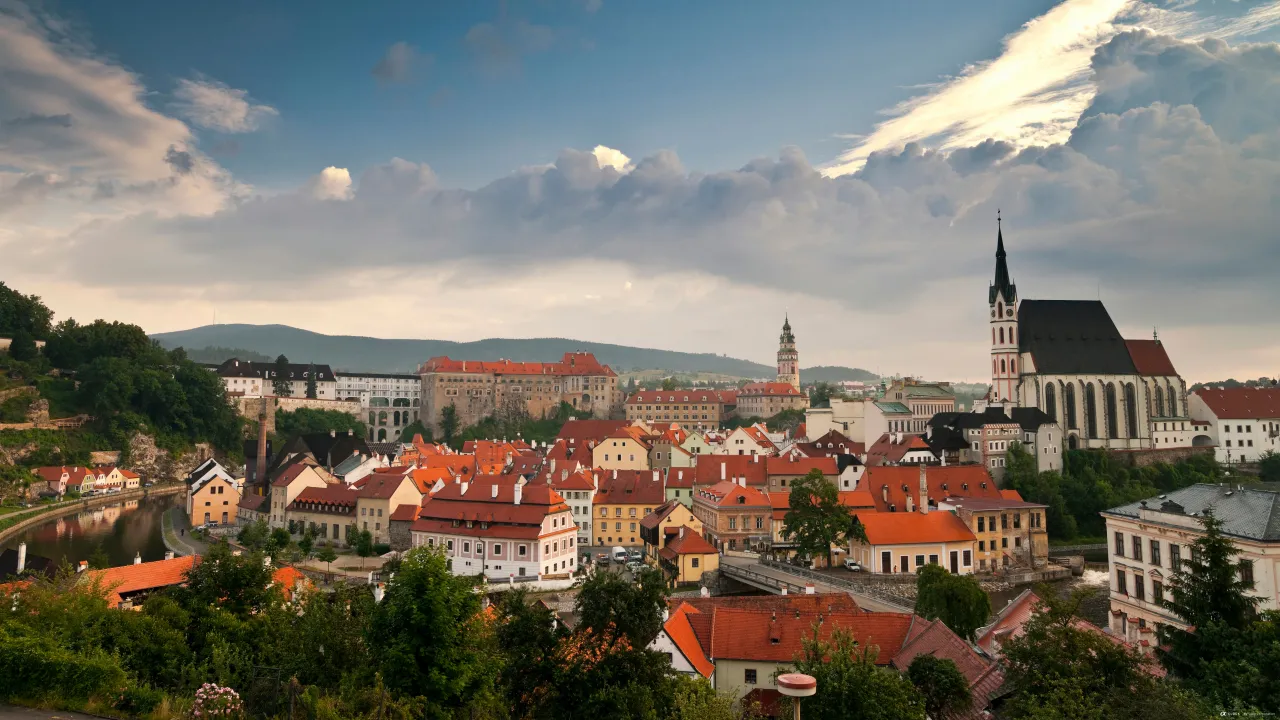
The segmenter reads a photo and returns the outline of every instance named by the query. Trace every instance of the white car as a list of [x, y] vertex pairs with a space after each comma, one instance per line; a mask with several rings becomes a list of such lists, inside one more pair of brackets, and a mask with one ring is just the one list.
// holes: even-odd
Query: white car
[[857, 561], [850, 559], [846, 559], [844, 562], [845, 569], [852, 572], [858, 572], [862, 570], [862, 566]]

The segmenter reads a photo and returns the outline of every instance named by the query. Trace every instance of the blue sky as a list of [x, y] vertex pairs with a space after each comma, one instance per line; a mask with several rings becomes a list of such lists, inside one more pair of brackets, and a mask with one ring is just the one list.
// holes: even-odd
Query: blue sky
[[[228, 169], [255, 185], [288, 185], [319, 170], [317, 162], [358, 169], [396, 156], [428, 163], [446, 184], [473, 188], [521, 166], [552, 161], [559, 149], [604, 144], [637, 156], [674, 148], [690, 168], [716, 171], [794, 144], [816, 161], [833, 157], [848, 143], [837, 135], [871, 131], [880, 111], [913, 95], [913, 87], [955, 72], [974, 59], [997, 56], [1002, 38], [1054, 4], [1043, 0], [984, 0], [981, 14], [946, 0], [905, 3], [613, 2], [588, 13], [585, 2], [181, 3], [155, 1], [127, 3], [65, 2], [65, 16], [83, 22], [93, 39], [162, 95], [179, 79], [198, 72], [234, 87], [279, 110], [281, 119], [254, 136], [236, 138], [239, 153], [218, 152], [219, 135], [202, 132], [201, 143]], [[513, 35], [520, 22], [542, 27], [551, 38], [545, 46], [519, 48], [517, 39], [506, 38], [513, 57], [497, 61], [466, 42], [469, 29], [486, 22]], [[381, 83], [369, 72], [393, 43], [406, 42], [421, 54], [408, 83]]]
[[1280, 364], [1280, 292], [1273, 269], [1280, 260], [1280, 0], [1021, 0], [791, 3], [558, 0], [500, 3], [0, 2], [0, 281], [44, 297], [60, 317], [122, 319], [156, 332], [220, 322], [283, 323], [327, 333], [455, 339], [556, 336], [771, 360], [782, 315], [789, 310], [804, 365], [839, 364], [940, 378], [982, 380], [987, 370], [986, 286], [992, 273], [995, 210], [1002, 209], [1011, 269], [1024, 298], [1102, 298], [1127, 337], [1148, 337], [1157, 326], [1179, 370], [1191, 381], [1276, 374]]

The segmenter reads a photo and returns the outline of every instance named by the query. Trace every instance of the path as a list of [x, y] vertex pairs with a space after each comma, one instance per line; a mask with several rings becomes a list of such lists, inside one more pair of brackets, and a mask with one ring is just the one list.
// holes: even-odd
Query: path
[[180, 507], [173, 507], [166, 511], [162, 517], [162, 534], [166, 547], [180, 555], [203, 555], [207, 553], [208, 545], [192, 537], [190, 533], [190, 525], [184, 509]]
[[0, 720], [92, 720], [97, 716], [93, 716], [67, 711], [39, 710], [28, 708], [7, 706], [0, 706]]
[[848, 593], [864, 610], [884, 612], [913, 612], [908, 605], [872, 597], [862, 592], [857, 592], [841, 581], [810, 572], [803, 575], [788, 568], [764, 565], [751, 558], [722, 556], [720, 560], [721, 571], [728, 577], [771, 592], [780, 593], [782, 587], [786, 587], [789, 593], [804, 593], [806, 584], [812, 583], [816, 591], [822, 593]]

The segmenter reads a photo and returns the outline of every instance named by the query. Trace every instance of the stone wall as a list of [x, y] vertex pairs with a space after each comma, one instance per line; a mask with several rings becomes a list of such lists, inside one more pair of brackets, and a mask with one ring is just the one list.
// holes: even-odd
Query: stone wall
[[[267, 397], [267, 412], [266, 425], [269, 434], [275, 434], [275, 413], [278, 409], [289, 413], [302, 408], [344, 412], [360, 421], [362, 413], [360, 403], [356, 401], [316, 399], [293, 397]], [[253, 421], [257, 421], [260, 413], [262, 401], [262, 397], [232, 397], [241, 416]]]
[[1117, 450], [1108, 452], [1112, 458], [1129, 467], [1139, 468], [1158, 463], [1166, 463], [1173, 464], [1187, 460], [1196, 455], [1212, 455], [1215, 449], [1212, 445], [1205, 447], [1192, 447], [1149, 449]]
[[175, 482], [184, 480], [197, 466], [213, 455], [211, 447], [203, 443], [196, 445], [192, 451], [173, 457], [168, 451], [158, 448], [151, 436], [141, 433], [135, 433], [130, 439], [126, 467], [140, 475], [143, 481], [162, 482]]
[[391, 549], [395, 551], [406, 551], [412, 546], [411, 533], [411, 529], [412, 522], [392, 520], [388, 524], [389, 537]]

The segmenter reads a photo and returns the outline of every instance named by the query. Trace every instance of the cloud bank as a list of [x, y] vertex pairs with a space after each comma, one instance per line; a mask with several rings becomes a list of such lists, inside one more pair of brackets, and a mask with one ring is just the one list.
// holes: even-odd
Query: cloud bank
[[[1157, 325], [1179, 368], [1190, 380], [1275, 373], [1280, 357], [1279, 289], [1273, 269], [1280, 257], [1280, 47], [1134, 30], [1115, 33], [1086, 57], [1087, 98], [1057, 141], [981, 137], [940, 148], [915, 140], [870, 151], [856, 170], [832, 178], [793, 147], [718, 173], [688, 169], [673, 151], [633, 159], [610, 147], [563, 151], [548, 165], [530, 166], [471, 191], [442, 185], [428, 164], [399, 158], [360, 170], [326, 166], [294, 190], [261, 195], [236, 184], [193, 146], [185, 124], [145, 108], [136, 79], [116, 67], [53, 46], [31, 27], [10, 37], [37, 37], [20, 57], [41, 59], [50, 74], [63, 67], [113, 78], [120, 84], [107, 119], [83, 112], [75, 98], [101, 90], [100, 82], [63, 83], [58, 102], [37, 102], [0, 88], [5, 130], [35, 137], [25, 155], [0, 147], [25, 172], [3, 176], [1, 198], [20, 198], [0, 225], [0, 249], [14, 278], [76, 313], [110, 308], [157, 331], [205, 323], [215, 307], [222, 321], [285, 322], [329, 332], [418, 337], [554, 336], [771, 358], [782, 308], [789, 308], [805, 365], [837, 363], [944, 378], [983, 378], [986, 366], [986, 286], [992, 269], [996, 208], [1003, 210], [1010, 264], [1023, 297], [1104, 298], [1125, 333], [1142, 338]], [[170, 184], [132, 201], [121, 183], [114, 196], [85, 196], [93, 177]], [[74, 202], [115, 211], [80, 222], [49, 225], [50, 210]], [[200, 187], [217, 203], [201, 211], [174, 212], [175, 191]], [[70, 160], [45, 155], [60, 132], [76, 138]], [[68, 172], [78, 158], [100, 160], [88, 178]], [[1, 41], [0, 62], [18, 62]]]

